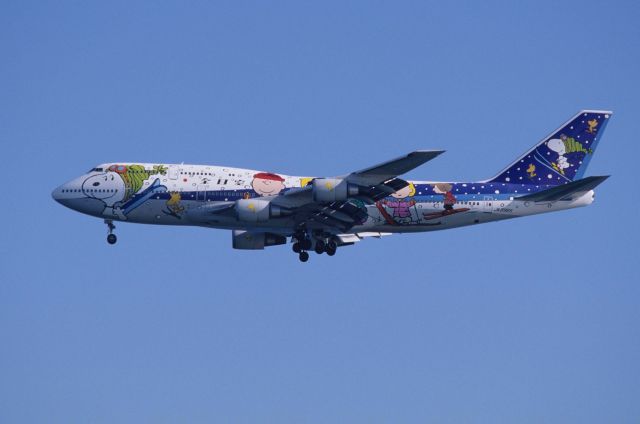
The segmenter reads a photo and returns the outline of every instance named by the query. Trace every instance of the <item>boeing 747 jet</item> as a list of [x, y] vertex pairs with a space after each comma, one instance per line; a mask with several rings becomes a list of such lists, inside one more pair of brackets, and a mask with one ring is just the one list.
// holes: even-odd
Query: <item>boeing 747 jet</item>
[[289, 176], [271, 172], [210, 165], [164, 164], [119, 162], [102, 164], [92, 168], [86, 173], [56, 188], [51, 195], [57, 202], [73, 210], [103, 219], [108, 227], [108, 244], [116, 244], [114, 221], [149, 224], [198, 226], [231, 230], [233, 249], [261, 249], [290, 242], [303, 263], [309, 259], [309, 251], [333, 256], [339, 247], [351, 245], [367, 237], [378, 237], [399, 233], [434, 231], [586, 206], [594, 201], [594, 188], [609, 176], [583, 176], [613, 112], [587, 109], [580, 112], [492, 178], [473, 182], [408, 181], [399, 177], [444, 152], [437, 150], [415, 151], [401, 157], [345, 175], [326, 177]]

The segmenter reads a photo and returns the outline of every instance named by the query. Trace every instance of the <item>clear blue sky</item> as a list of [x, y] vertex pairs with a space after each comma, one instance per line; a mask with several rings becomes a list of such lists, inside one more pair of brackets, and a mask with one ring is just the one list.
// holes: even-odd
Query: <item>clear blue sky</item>
[[[625, 423], [640, 420], [640, 297], [638, 199], [640, 34], [638, 2], [378, 2], [54, 2], [4, 1], [0, 6], [0, 143], [4, 168], [0, 247], [0, 423], [259, 423], [425, 423]], [[262, 169], [291, 174], [337, 175], [419, 148], [443, 148], [448, 152], [408, 176], [417, 179], [472, 180], [491, 176], [581, 108], [613, 109], [615, 113], [586, 175], [612, 174], [589, 208], [437, 233], [395, 236], [340, 250], [334, 258], [314, 256], [302, 265], [287, 246], [256, 252], [233, 251], [228, 231], [120, 224], [118, 245], [107, 246], [103, 222], [65, 209], [50, 198], [51, 189], [97, 164], [110, 161], [191, 162]]]

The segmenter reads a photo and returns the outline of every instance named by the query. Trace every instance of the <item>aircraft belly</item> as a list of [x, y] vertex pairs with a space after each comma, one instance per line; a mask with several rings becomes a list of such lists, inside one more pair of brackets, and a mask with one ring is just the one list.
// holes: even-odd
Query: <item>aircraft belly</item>
[[[367, 206], [368, 219], [347, 231], [352, 232], [374, 231], [396, 233], [426, 232], [459, 227], [570, 208], [589, 204], [592, 200], [592, 192], [575, 201], [537, 202], [526, 202], [514, 200], [494, 200], [491, 207], [485, 204], [471, 206], [463, 203], [454, 205], [453, 209], [445, 210], [440, 203], [426, 202], [416, 202], [408, 212], [398, 213], [392, 209], [381, 206], [380, 202]], [[265, 222], [249, 223], [238, 221], [235, 215], [225, 216], [212, 214], [210, 219], [202, 221], [190, 219], [188, 211], [202, 206], [202, 201], [188, 200], [172, 203], [169, 199], [151, 199], [145, 201], [127, 214], [124, 218], [115, 215], [107, 208], [101, 212], [102, 203], [93, 199], [79, 199], [84, 206], [76, 208], [94, 216], [136, 223], [143, 223], [161, 225], [187, 225], [223, 229], [242, 229], [260, 231], [271, 231], [284, 234], [291, 232], [295, 223], [291, 219], [275, 218]]]
[[125, 219], [119, 219], [126, 222], [151, 224], [162, 225], [193, 225], [182, 216], [168, 209], [166, 205], [166, 200], [160, 199], [149, 199], [133, 210], [127, 213]]
[[101, 217], [104, 209], [104, 202], [98, 199], [86, 197], [78, 198], [59, 199], [58, 202], [67, 207], [88, 215], [92, 216]]

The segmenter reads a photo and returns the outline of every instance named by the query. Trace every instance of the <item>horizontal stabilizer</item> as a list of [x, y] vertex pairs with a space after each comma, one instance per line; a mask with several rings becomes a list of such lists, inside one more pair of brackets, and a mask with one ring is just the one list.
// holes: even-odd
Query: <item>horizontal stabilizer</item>
[[516, 198], [519, 200], [539, 202], [543, 202], [563, 200], [569, 200], [573, 198], [577, 195], [581, 195], [593, 189], [608, 178], [610, 176], [593, 176], [568, 183], [535, 193]]

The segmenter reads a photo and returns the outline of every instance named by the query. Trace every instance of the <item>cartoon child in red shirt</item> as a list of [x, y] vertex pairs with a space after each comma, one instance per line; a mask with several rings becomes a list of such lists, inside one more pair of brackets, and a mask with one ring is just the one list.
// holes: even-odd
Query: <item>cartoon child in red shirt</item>
[[454, 204], [458, 201], [455, 197], [451, 192], [452, 188], [452, 184], [446, 183], [438, 183], [433, 185], [433, 191], [438, 194], [442, 194], [444, 197], [443, 204], [444, 202], [444, 208], [446, 211], [450, 211], [454, 209]]
[[285, 187], [284, 183], [285, 179], [276, 174], [264, 172], [260, 172], [253, 176], [252, 187], [258, 196], [271, 196], [279, 194]]

